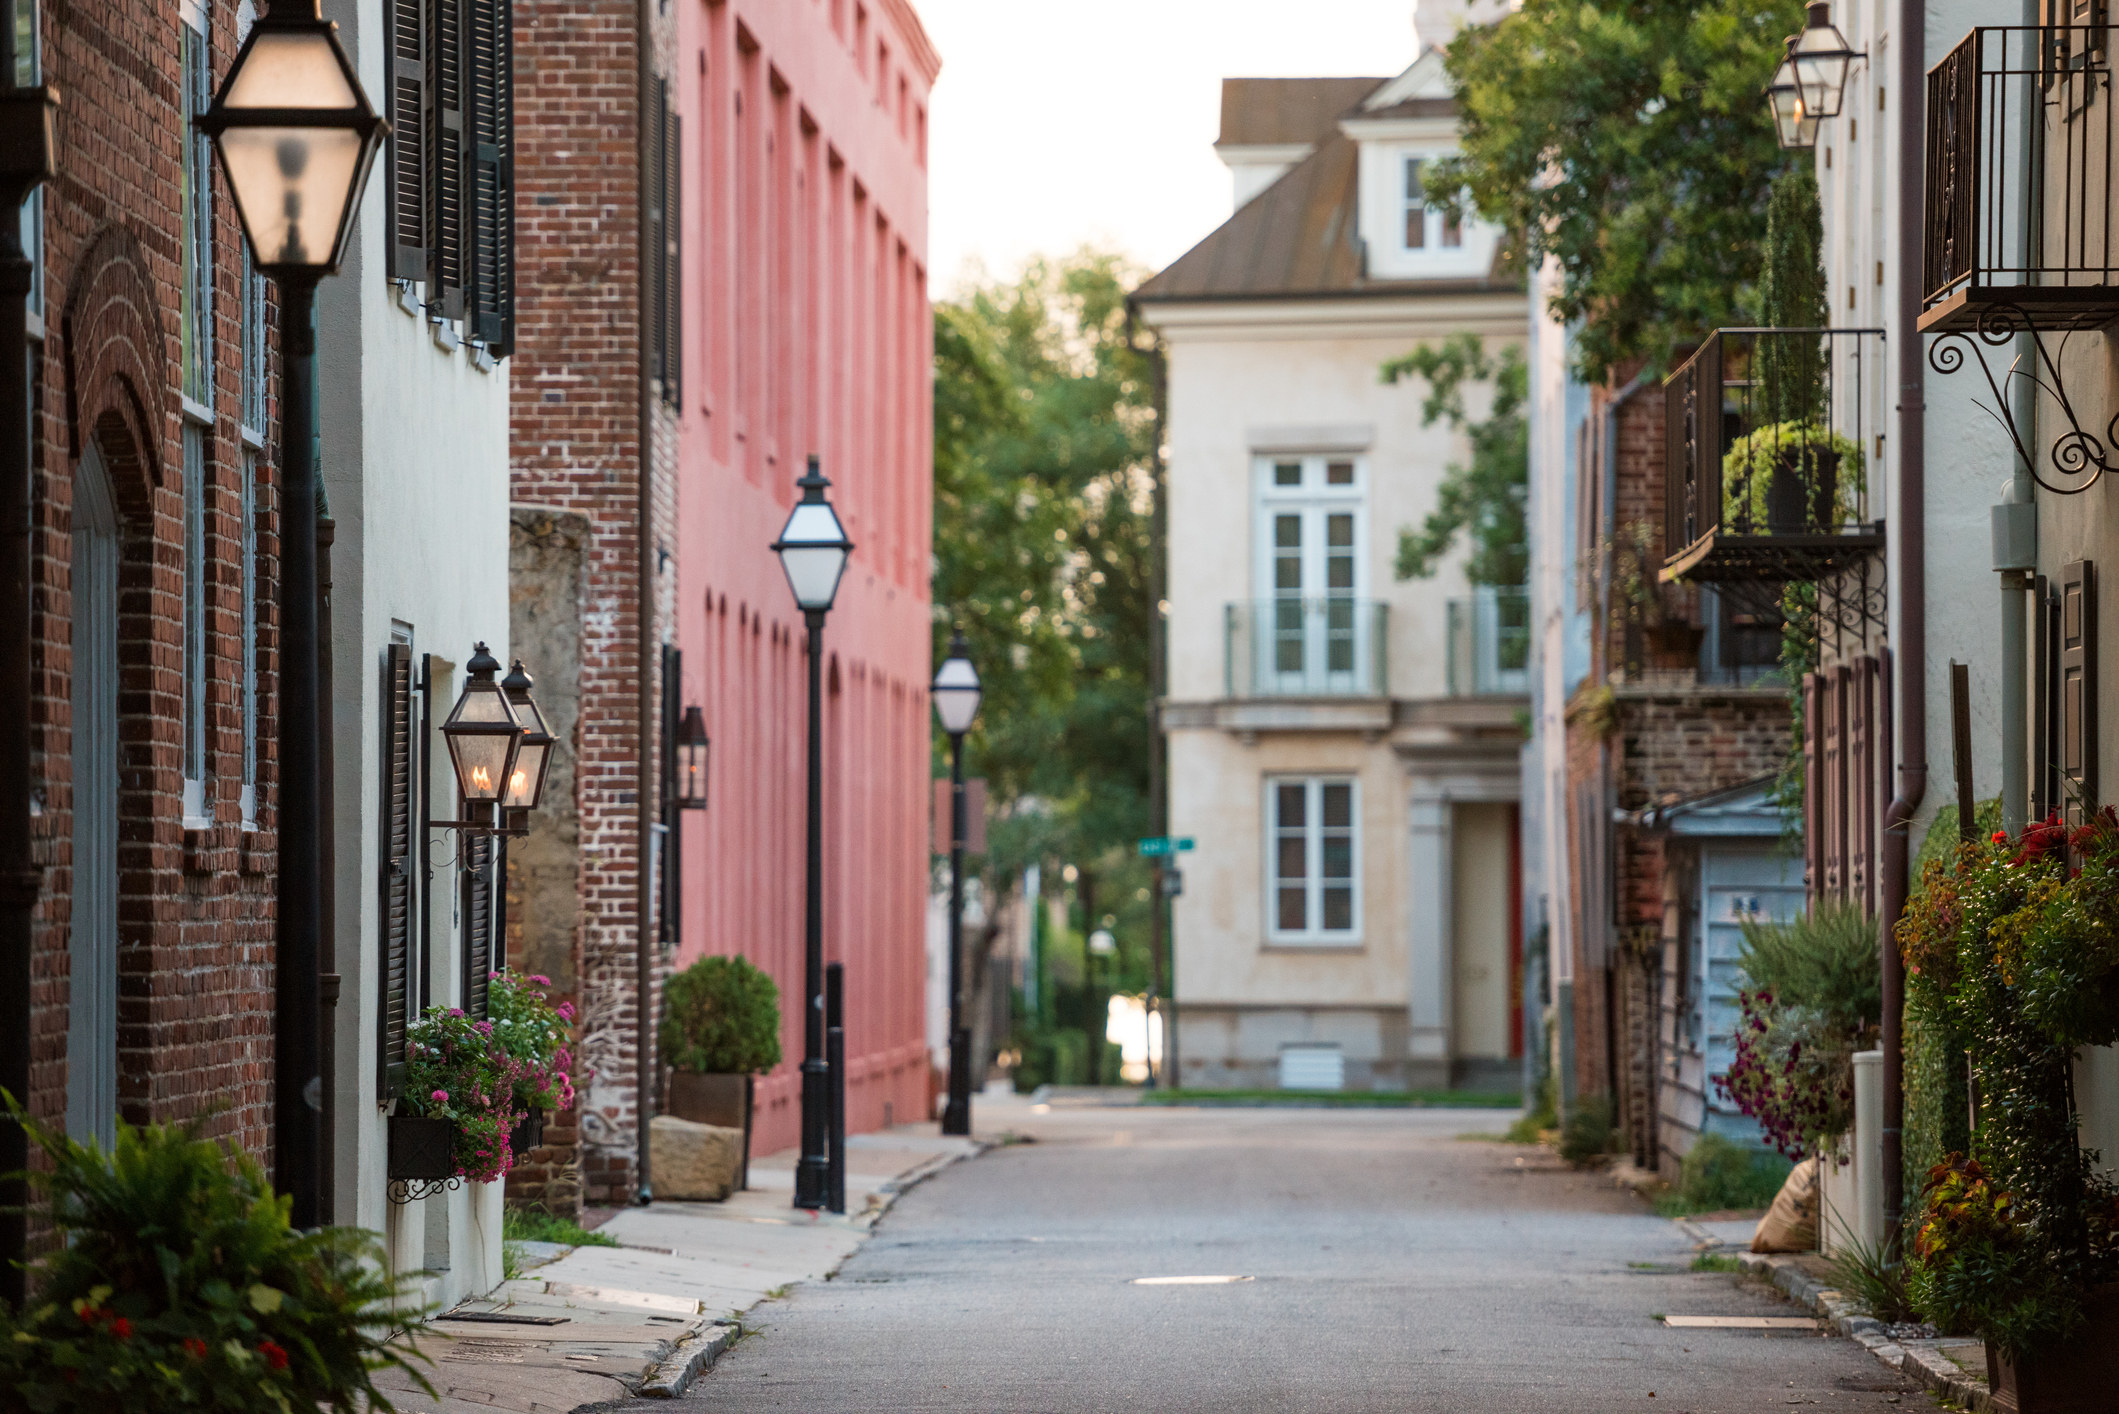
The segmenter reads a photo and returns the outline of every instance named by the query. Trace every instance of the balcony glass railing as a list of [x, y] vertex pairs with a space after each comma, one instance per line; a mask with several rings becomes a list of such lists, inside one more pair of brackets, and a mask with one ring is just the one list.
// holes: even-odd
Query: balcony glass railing
[[1387, 694], [1386, 627], [1388, 606], [1380, 601], [1340, 596], [1291, 596], [1227, 604], [1225, 615], [1225, 691], [1229, 697], [1290, 696], [1379, 696]]
[[1448, 689], [1451, 696], [1519, 695], [1527, 693], [1530, 635], [1528, 594], [1524, 589], [1480, 586], [1469, 597], [1453, 599], [1447, 604], [1448, 636]]

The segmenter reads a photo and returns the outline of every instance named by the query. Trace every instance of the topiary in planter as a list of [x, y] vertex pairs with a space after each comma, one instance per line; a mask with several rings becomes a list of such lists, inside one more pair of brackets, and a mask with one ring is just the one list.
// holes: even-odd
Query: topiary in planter
[[781, 1060], [779, 993], [771, 977], [741, 957], [704, 957], [666, 982], [660, 1044], [663, 1061], [677, 1070], [710, 1074], [754, 1074], [772, 1069]]
[[30, 1119], [4, 1091], [0, 1096], [50, 1162], [28, 1180], [49, 1199], [52, 1220], [64, 1242], [39, 1260], [31, 1274], [32, 1304], [18, 1312], [0, 1302], [0, 1407], [56, 1414], [187, 1409], [284, 1414], [394, 1408], [371, 1377], [386, 1366], [404, 1370], [431, 1395], [432, 1389], [389, 1338], [421, 1312], [407, 1305], [410, 1277], [390, 1277], [380, 1242], [371, 1234], [344, 1228], [302, 1234], [289, 1226], [290, 1198], [276, 1196], [257, 1162], [202, 1136], [203, 1119], [184, 1125], [119, 1126], [115, 1150], [81, 1144]]

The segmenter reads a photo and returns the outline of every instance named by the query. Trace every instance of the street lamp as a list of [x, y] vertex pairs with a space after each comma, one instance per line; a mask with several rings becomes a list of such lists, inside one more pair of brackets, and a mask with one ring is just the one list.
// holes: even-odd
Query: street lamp
[[676, 803], [682, 810], [702, 810], [707, 809], [710, 748], [711, 744], [700, 707], [693, 705], [686, 709], [675, 743]]
[[772, 549], [779, 555], [794, 598], [805, 617], [809, 676], [806, 893], [805, 904], [805, 1043], [802, 1076], [801, 1155], [796, 1173], [794, 1205], [805, 1209], [823, 1209], [830, 1203], [829, 1162], [826, 1151], [829, 1093], [828, 1068], [825, 1058], [822, 923], [822, 630], [853, 545], [824, 493], [831, 483], [820, 474], [818, 458], [812, 454], [797, 485], [803, 493]]
[[1803, 111], [1812, 118], [1825, 119], [1840, 115], [1848, 69], [1856, 54], [1830, 19], [1829, 0], [1809, 0], [1805, 30], [1795, 38], [1789, 53], [1801, 91]]
[[316, 0], [272, 0], [270, 12], [256, 22], [207, 113], [196, 121], [217, 149], [257, 269], [278, 285], [281, 322], [281, 559], [275, 1123], [278, 1185], [292, 1196], [291, 1219], [298, 1229], [316, 1226], [320, 1209], [320, 1106], [309, 1095], [322, 1087], [319, 1067], [322, 838], [319, 742], [332, 730], [319, 701], [318, 642], [315, 290], [320, 278], [336, 271], [352, 231], [362, 189], [387, 125], [372, 109], [331, 25], [321, 18]]
[[1765, 91], [1780, 147], [1789, 150], [1807, 149], [1815, 146], [1819, 119], [1805, 110], [1801, 86], [1793, 57], [1784, 59]]
[[501, 685], [508, 702], [523, 730], [513, 769], [509, 774], [507, 791], [500, 803], [507, 812], [526, 812], [538, 806], [549, 770], [554, 739], [532, 694], [534, 681], [521, 660], [516, 658]]
[[[502, 685], [494, 680], [500, 665], [483, 642], [478, 642], [467, 666], [468, 678], [451, 713], [441, 728], [457, 780], [460, 798], [466, 807], [496, 806], [509, 791], [509, 778], [525, 734]], [[466, 821], [479, 818], [467, 808]]]
[[944, 1135], [969, 1135], [971, 1131], [971, 1038], [963, 1022], [963, 952], [962, 937], [964, 845], [967, 825], [962, 743], [976, 716], [981, 696], [980, 678], [968, 655], [968, 643], [960, 630], [953, 632], [948, 656], [936, 669], [931, 688], [935, 713], [951, 742], [950, 900], [949, 905], [949, 1065], [947, 1098], [941, 1126]]

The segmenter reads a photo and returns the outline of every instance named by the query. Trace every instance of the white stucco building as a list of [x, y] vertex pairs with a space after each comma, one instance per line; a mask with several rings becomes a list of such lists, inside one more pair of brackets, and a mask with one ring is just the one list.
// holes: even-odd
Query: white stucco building
[[1395, 579], [1397, 534], [1430, 512], [1445, 468], [1469, 449], [1447, 425], [1422, 426], [1420, 388], [1383, 385], [1378, 368], [1390, 358], [1469, 330], [1495, 347], [1522, 342], [1528, 316], [1521, 280], [1497, 270], [1498, 230], [1427, 205], [1420, 167], [1454, 150], [1456, 116], [1437, 49], [1392, 79], [1226, 80], [1218, 153], [1231, 168], [1237, 208], [1228, 221], [1136, 293], [1137, 307], [1168, 348], [1168, 754], [1170, 832], [1194, 840], [1174, 914], [1175, 1059], [1184, 1086], [1514, 1087], [1521, 1070], [1517, 813], [1526, 631], [1520, 591], [1473, 590], [1461, 573], [1461, 546], [1431, 579]]

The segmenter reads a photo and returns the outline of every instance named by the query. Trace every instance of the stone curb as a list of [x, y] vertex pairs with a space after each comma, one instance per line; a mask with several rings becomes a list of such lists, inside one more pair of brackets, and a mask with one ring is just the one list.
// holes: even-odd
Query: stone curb
[[741, 1327], [735, 1323], [715, 1320], [696, 1323], [674, 1342], [673, 1347], [649, 1369], [639, 1385], [637, 1396], [651, 1398], [677, 1398], [682, 1396], [695, 1378], [706, 1371], [741, 1336]]
[[1737, 1253], [1741, 1271], [1772, 1284], [1826, 1320], [1835, 1332], [1859, 1343], [1888, 1368], [1905, 1375], [1930, 1391], [1942, 1395], [1974, 1414], [2001, 1414], [1984, 1380], [1970, 1375], [1943, 1353], [1937, 1340], [1894, 1340], [1880, 1321], [1859, 1313], [1847, 1299], [1782, 1254]]

